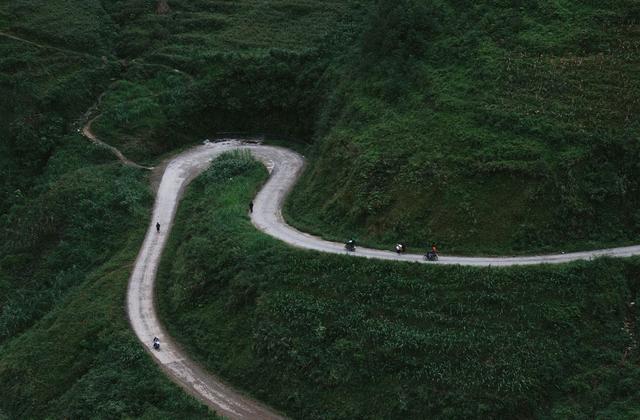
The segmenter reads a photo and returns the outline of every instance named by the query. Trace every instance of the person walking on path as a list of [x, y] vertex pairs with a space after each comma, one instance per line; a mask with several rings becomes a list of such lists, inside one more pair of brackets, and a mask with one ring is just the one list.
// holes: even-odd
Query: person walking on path
[[249, 206], [250, 213], [253, 213], [253, 208], [254, 204], [253, 201], [250, 201]]
[[156, 223], [156, 228], [158, 233], [160, 232], [160, 228], [161, 226], [159, 222]]

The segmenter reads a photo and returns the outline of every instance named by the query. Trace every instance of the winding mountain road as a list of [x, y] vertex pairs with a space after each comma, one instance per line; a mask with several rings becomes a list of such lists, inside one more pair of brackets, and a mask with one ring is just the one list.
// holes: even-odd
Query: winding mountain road
[[[271, 176], [255, 199], [252, 222], [258, 229], [295, 247], [339, 254], [346, 254], [343, 244], [326, 241], [317, 237], [301, 232], [286, 224], [281, 212], [284, 200], [296, 181], [304, 165], [304, 157], [290, 150], [278, 147], [244, 143], [240, 141], [231, 140], [198, 146], [178, 155], [168, 165], [163, 175], [158, 191], [152, 219], [129, 282], [127, 309], [131, 324], [137, 336], [163, 369], [180, 385], [220, 414], [232, 419], [269, 419], [282, 418], [279, 414], [230, 388], [214, 376], [204, 371], [187, 356], [172, 340], [164, 330], [155, 311], [154, 290], [156, 275], [161, 256], [172, 226], [180, 198], [186, 186], [209, 166], [212, 160], [223, 153], [235, 150], [248, 150], [269, 169]], [[361, 257], [421, 263], [484, 266], [503, 266], [564, 263], [579, 260], [586, 260], [601, 256], [625, 257], [640, 254], [640, 246], [625, 247], [563, 254], [519, 257], [468, 257], [442, 256], [438, 262], [425, 262], [422, 255], [414, 254], [399, 255], [393, 252], [363, 248], [347, 255]], [[159, 352], [152, 349], [153, 336], [160, 337], [162, 348]], [[155, 223], [161, 223], [160, 233], [156, 231]], [[122, 156], [117, 156], [124, 162], [131, 162]]]
[[[343, 244], [326, 241], [320, 238], [301, 232], [286, 224], [281, 212], [284, 200], [296, 181], [304, 165], [304, 157], [287, 149], [270, 146], [248, 144], [237, 141], [226, 141], [198, 146], [178, 155], [166, 166], [158, 189], [152, 219], [129, 281], [127, 300], [127, 312], [134, 332], [162, 369], [180, 386], [221, 415], [233, 419], [283, 419], [281, 414], [235, 390], [213, 375], [205, 371], [189, 358], [183, 350], [174, 342], [161, 325], [155, 309], [155, 282], [160, 259], [171, 230], [179, 201], [187, 185], [208, 167], [214, 158], [225, 152], [236, 150], [248, 150], [269, 169], [271, 176], [255, 199], [251, 222], [261, 231], [295, 247], [329, 253], [346, 254]], [[483, 266], [503, 266], [564, 263], [579, 260], [587, 260], [601, 256], [626, 257], [640, 254], [640, 246], [623, 247], [563, 254], [516, 257], [468, 257], [442, 256], [436, 264]], [[356, 252], [347, 254], [358, 257], [421, 263], [426, 263], [421, 255], [413, 254], [399, 255], [393, 252], [358, 247]], [[90, 120], [81, 131], [84, 135], [96, 144], [109, 149], [126, 165], [142, 169], [151, 170], [128, 159], [116, 148], [101, 141], [90, 131]], [[69, 54], [94, 57], [89, 54], [41, 44], [1, 31], [0, 36], [41, 48], [45, 48]], [[163, 67], [191, 78], [187, 73], [163, 65], [133, 61], [134, 64]], [[157, 336], [161, 342], [161, 351], [152, 350], [152, 339]], [[156, 232], [156, 222], [161, 224], [160, 232]]]

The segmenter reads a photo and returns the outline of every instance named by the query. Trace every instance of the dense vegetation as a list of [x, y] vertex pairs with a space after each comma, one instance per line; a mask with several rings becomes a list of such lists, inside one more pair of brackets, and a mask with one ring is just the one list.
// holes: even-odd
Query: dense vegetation
[[[108, 154], [87, 144], [75, 131], [87, 116], [100, 137], [142, 163], [151, 164], [178, 147], [221, 132], [248, 132], [309, 143], [310, 166], [287, 206], [287, 218], [304, 229], [339, 239], [355, 235], [360, 241], [386, 247], [401, 239], [414, 248], [436, 240], [446, 252], [488, 253], [593, 247], [639, 240], [640, 76], [640, 8], [634, 0], [548, 2], [297, 0], [170, 0], [171, 13], [156, 16], [154, 0], [0, 0], [0, 30], [33, 42], [0, 39], [0, 417], [202, 417], [207, 412], [164, 379], [129, 333], [123, 310], [126, 279], [146, 224], [151, 196], [142, 173], [118, 166]], [[635, 330], [635, 315], [626, 304], [637, 297], [638, 261], [601, 261], [564, 267], [504, 270], [446, 269], [353, 260], [292, 250], [254, 232], [241, 211], [265, 174], [251, 162], [233, 157], [222, 162], [194, 187], [180, 220], [164, 270], [163, 308], [174, 333], [210, 368], [296, 417], [444, 416], [638, 417], [638, 355], [630, 336], [620, 329], [625, 316]], [[216, 189], [206, 183], [225, 180], [232, 173], [235, 181]]]
[[[492, 253], [568, 250], [634, 242], [640, 239], [638, 171], [638, 123], [640, 80], [636, 71], [640, 46], [640, 10], [634, 0], [506, 3], [401, 0], [397, 2], [323, 1], [172, 1], [170, 15], [154, 15], [152, 0], [93, 2], [80, 12], [72, 0], [36, 9], [38, 2], [22, 0], [6, 6], [7, 12], [20, 18], [7, 26], [10, 31], [59, 46], [58, 38], [83, 54], [87, 52], [112, 64], [119, 75], [104, 96], [94, 128], [100, 136], [133, 157], [146, 162], [195, 139], [227, 132], [263, 134], [313, 143], [310, 168], [288, 205], [287, 218], [301, 228], [334, 238], [357, 237], [362, 242], [387, 247], [400, 240], [416, 248], [435, 240], [447, 252]], [[91, 21], [87, 26], [70, 25], [54, 33], [52, 24], [41, 25], [44, 15], [49, 22], [64, 19]], [[86, 37], [102, 39], [93, 50], [85, 49]]]
[[[130, 331], [123, 308], [129, 270], [143, 237], [152, 195], [145, 174], [120, 166], [107, 151], [96, 148], [76, 133], [76, 122], [120, 71], [118, 63], [73, 51], [44, 48], [2, 37], [0, 41], [0, 134], [0, 418], [84, 418], [161, 417], [200, 418], [209, 416], [208, 410], [173, 385], [149, 359]], [[23, 13], [35, 7], [41, 13], [50, 13], [64, 2], [11, 2], [10, 6]], [[74, 33], [72, 27], [42, 25], [63, 34], [65, 28]], [[2, 10], [1, 25], [17, 22], [3, 17], [13, 15]], [[33, 37], [55, 44], [55, 38]], [[89, 41], [90, 32], [80, 34], [83, 41]], [[65, 44], [70, 49], [81, 45]]]
[[206, 409], [184, 394], [155, 367], [131, 333], [124, 312], [124, 300], [130, 267], [140, 245], [147, 222], [150, 193], [143, 174], [124, 167], [77, 135], [69, 135], [52, 153], [43, 173], [36, 178], [30, 194], [18, 194], [10, 210], [0, 218], [0, 387], [0, 412], [12, 418], [96, 418], [155, 416], [202, 417], [207, 415]]
[[414, 247], [437, 241], [445, 252], [495, 253], [584, 248], [640, 240], [639, 188], [640, 128], [640, 79], [638, 55], [640, 51], [640, 6], [633, 0], [547, 2], [435, 1], [376, 1], [363, 24], [362, 34], [348, 53], [352, 60], [332, 69], [340, 78], [323, 110], [318, 129], [317, 156], [289, 204], [289, 218], [304, 229], [337, 237], [357, 236], [362, 241], [389, 247], [399, 239]]
[[[93, 126], [99, 136], [132, 157], [148, 163], [179, 146], [216, 131], [258, 129], [271, 120], [274, 132], [310, 133], [310, 121], [297, 122], [316, 105], [311, 97], [303, 107], [300, 102], [307, 90], [317, 88], [309, 81], [320, 76], [321, 68], [314, 63], [319, 54], [307, 47], [327, 38], [344, 6], [337, 2], [296, 2], [277, 4], [249, 1], [234, 5], [227, 2], [171, 1], [172, 15], [163, 17], [153, 14], [154, 1], [79, 1], [1, 0], [0, 5], [0, 31], [26, 40], [0, 36], [0, 149], [0, 417], [20, 418], [67, 417], [206, 417], [206, 411], [162, 377], [130, 333], [124, 315], [124, 296], [129, 268], [142, 238], [151, 198], [143, 173], [120, 167], [108, 154], [90, 145], [75, 132], [85, 119], [97, 117]], [[264, 79], [253, 91], [242, 89], [254, 78]], [[251, 127], [243, 125], [264, 113]], [[278, 120], [272, 106], [280, 108]], [[299, 36], [290, 36], [293, 27]]]
[[[246, 215], [246, 204], [266, 176], [266, 171], [244, 155], [224, 156], [189, 188], [177, 216], [177, 223], [161, 268], [159, 298], [164, 320], [173, 334], [207, 366], [296, 418], [517, 418], [540, 417], [567, 418], [631, 418], [638, 414], [640, 376], [637, 347], [625, 355], [626, 347], [635, 345], [637, 312], [629, 312], [627, 303], [637, 298], [640, 261], [600, 261], [556, 267], [497, 269], [429, 266], [372, 261], [344, 256], [323, 255], [292, 249], [256, 231]], [[631, 336], [621, 329], [625, 318], [633, 320]]]

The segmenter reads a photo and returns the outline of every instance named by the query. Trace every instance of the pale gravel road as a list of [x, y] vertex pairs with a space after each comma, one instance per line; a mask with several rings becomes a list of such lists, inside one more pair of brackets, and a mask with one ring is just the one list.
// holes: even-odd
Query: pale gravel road
[[[299, 231], [286, 224], [282, 216], [281, 209], [285, 198], [295, 183], [304, 165], [304, 158], [291, 150], [277, 147], [248, 144], [232, 140], [198, 146], [180, 154], [171, 161], [164, 172], [157, 195], [152, 219], [129, 282], [127, 307], [131, 324], [137, 336], [163, 369], [179, 384], [196, 397], [223, 416], [234, 419], [270, 419], [281, 418], [280, 414], [232, 389], [194, 363], [172, 340], [163, 329], [155, 311], [154, 300], [154, 285], [159, 262], [173, 223], [178, 203], [187, 184], [207, 168], [213, 159], [222, 153], [234, 150], [248, 150], [269, 169], [271, 176], [254, 200], [253, 224], [260, 230], [295, 247], [329, 253], [346, 254], [343, 244], [330, 242]], [[483, 266], [499, 266], [564, 263], [579, 260], [588, 260], [602, 255], [624, 257], [640, 254], [640, 246], [619, 248], [563, 254], [520, 257], [466, 257], [442, 256], [437, 263], [425, 262], [422, 255], [411, 254], [399, 255], [393, 252], [361, 248], [350, 256], [400, 261], [439, 264]], [[152, 350], [152, 338], [157, 335], [163, 344], [160, 351]], [[161, 224], [161, 232], [157, 233], [155, 227], [156, 221]]]

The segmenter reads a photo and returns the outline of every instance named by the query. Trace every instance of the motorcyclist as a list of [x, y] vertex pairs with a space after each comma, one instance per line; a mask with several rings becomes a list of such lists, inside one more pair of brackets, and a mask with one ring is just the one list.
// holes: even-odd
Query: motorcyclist
[[356, 243], [354, 239], [349, 239], [345, 244], [345, 248], [349, 251], [355, 251]]
[[437, 261], [438, 259], [438, 254], [437, 247], [435, 243], [432, 243], [431, 248], [431, 249], [426, 255], [427, 260], [432, 261]]
[[154, 337], [153, 341], [153, 345], [154, 349], [158, 350], [160, 346], [160, 341], [158, 337]]
[[406, 251], [406, 248], [404, 244], [402, 243], [398, 243], [397, 245], [396, 243], [395, 249], [398, 254], [403, 253]]

